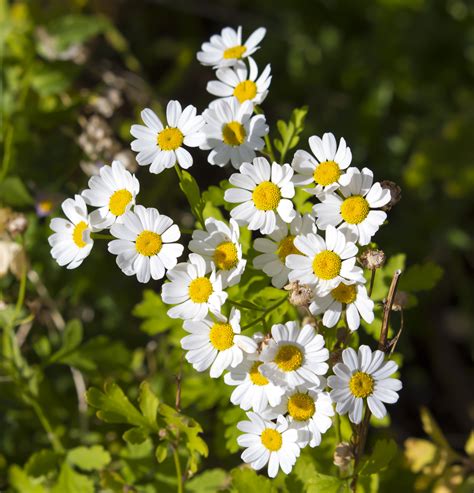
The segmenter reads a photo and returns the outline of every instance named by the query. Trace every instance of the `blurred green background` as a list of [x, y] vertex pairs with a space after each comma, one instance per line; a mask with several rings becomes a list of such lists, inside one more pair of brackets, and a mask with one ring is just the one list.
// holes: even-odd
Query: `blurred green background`
[[[101, 243], [79, 269], [71, 272], [61, 269], [50, 259], [47, 241], [49, 219], [39, 217], [34, 211], [58, 202], [84, 188], [96, 167], [118, 156], [133, 169], [134, 157], [129, 151], [129, 124], [138, 121], [140, 110], [147, 105], [159, 112], [170, 98], [205, 109], [212, 98], [204, 89], [213, 76], [212, 68], [200, 66], [194, 56], [204, 41], [227, 25], [243, 25], [244, 38], [261, 25], [268, 31], [255, 58], [260, 67], [271, 62], [273, 78], [270, 93], [263, 106], [274, 137], [276, 119], [288, 119], [294, 106], [309, 106], [307, 124], [299, 147], [306, 147], [307, 137], [329, 131], [344, 137], [353, 151], [353, 166], [370, 166], [378, 180], [392, 180], [401, 186], [403, 200], [389, 213], [389, 222], [375, 238], [386, 254], [406, 253], [408, 266], [429, 260], [441, 265], [445, 274], [434, 290], [419, 297], [417, 306], [405, 312], [405, 328], [398, 350], [404, 355], [403, 390], [398, 405], [391, 408], [394, 428], [400, 443], [409, 436], [422, 435], [418, 407], [428, 405], [454, 448], [462, 449], [474, 417], [472, 358], [473, 349], [474, 295], [474, 4], [464, 0], [377, 0], [345, 1], [261, 0], [245, 1], [139, 0], [105, 1], [71, 0], [15, 2], [0, 1], [2, 56], [2, 167], [0, 191], [3, 203], [27, 214], [30, 222], [26, 241], [31, 263], [55, 303], [45, 303], [31, 295], [27, 301], [37, 308], [38, 325], [24, 349], [35, 359], [45, 334], [54, 340], [50, 311], [59, 310], [67, 320], [76, 317], [84, 322], [86, 341], [99, 335], [107, 337], [97, 372], [87, 376], [87, 383], [99, 385], [109, 376], [126, 383], [143, 379], [169, 360], [169, 368], [176, 368], [178, 356], [170, 355], [159, 339], [139, 330], [139, 321], [131, 312], [142, 297], [142, 286], [121, 274]], [[34, 440], [42, 441], [31, 416], [6, 393], [0, 400], [1, 449], [8, 461], [23, 463], [32, 451], [31, 442], [17, 438], [35, 432]], [[172, 172], [153, 177], [142, 168], [140, 202], [175, 217], [187, 228], [192, 223]], [[53, 368], [42, 384], [50, 397], [55, 420], [76, 430], [75, 403], [59, 405], [65, 395], [75, 400], [69, 373]], [[196, 150], [192, 173], [202, 185], [216, 184], [230, 172], [209, 167], [205, 153]], [[0, 281], [6, 303], [15, 292], [15, 276], [4, 276]], [[173, 373], [158, 377], [164, 394], [172, 400]], [[212, 407], [212, 382], [205, 393]], [[189, 371], [189, 389], [195, 374]], [[190, 415], [200, 411], [194, 403]]]

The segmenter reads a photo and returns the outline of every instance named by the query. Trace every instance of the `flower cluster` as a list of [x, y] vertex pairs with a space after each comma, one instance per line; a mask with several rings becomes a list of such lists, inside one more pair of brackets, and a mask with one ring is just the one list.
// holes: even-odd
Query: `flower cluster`
[[[387, 217], [384, 207], [391, 201], [390, 191], [374, 181], [371, 169], [352, 167], [352, 153], [345, 140], [330, 133], [309, 137], [309, 151], [297, 149], [291, 163], [276, 163], [269, 142], [267, 123], [259, 106], [268, 95], [271, 78], [269, 64], [261, 71], [252, 57], [266, 32], [260, 27], [243, 44], [241, 29], [226, 28], [203, 44], [197, 58], [202, 64], [216, 69], [215, 79], [207, 84], [208, 92], [217, 97], [200, 116], [192, 104], [183, 109], [179, 101], [168, 102], [165, 121], [148, 108], [140, 113], [144, 125], [131, 125], [132, 145], [139, 166], [149, 166], [150, 173], [157, 174], [176, 166], [179, 178], [195, 161], [187, 148], [197, 147], [208, 152], [207, 161], [212, 165], [235, 167], [224, 194], [225, 203], [232, 204], [229, 221], [198, 217], [200, 228], [193, 231], [187, 247], [190, 253], [184, 263], [176, 260], [184, 253], [179, 226], [156, 209], [136, 204], [140, 188], [137, 178], [116, 161], [89, 180], [89, 188], [61, 205], [68, 219], [52, 219], [51, 253], [60, 265], [77, 268], [91, 251], [95, 238], [109, 238], [108, 251], [116, 256], [117, 265], [128, 276], [135, 275], [140, 283], [166, 278], [161, 291], [163, 301], [171, 306], [167, 316], [182, 320], [187, 335], [180, 341], [188, 362], [199, 372], [209, 371], [211, 378], [222, 378], [232, 388], [231, 402], [248, 412], [248, 421], [239, 422], [239, 444], [245, 448], [241, 458], [257, 470], [268, 464], [268, 475], [273, 478], [280, 469], [289, 474], [302, 448], [319, 446], [323, 434], [331, 427], [333, 414], [347, 414], [354, 424], [361, 423], [365, 405], [379, 419], [386, 414], [384, 403], [396, 403], [402, 382], [391, 377], [398, 367], [381, 352], [362, 344], [357, 351], [350, 347], [342, 350], [342, 361], [330, 367], [330, 351], [316, 321], [329, 329], [343, 321], [351, 332], [358, 329], [362, 319], [369, 324], [374, 320], [374, 304], [368, 294], [362, 268], [355, 264], [360, 247], [367, 246]], [[252, 268], [263, 271], [275, 288], [282, 289], [288, 282], [303, 286], [308, 299], [303, 304], [316, 322], [311, 324], [282, 320], [264, 333], [243, 334], [248, 327], [241, 325], [242, 313], [228, 297], [228, 288], [239, 285], [245, 272]], [[295, 198], [299, 188], [315, 201], [310, 213], [300, 214]], [[240, 237], [243, 230], [259, 233], [245, 257]], [[280, 304], [288, 302], [285, 294]]]

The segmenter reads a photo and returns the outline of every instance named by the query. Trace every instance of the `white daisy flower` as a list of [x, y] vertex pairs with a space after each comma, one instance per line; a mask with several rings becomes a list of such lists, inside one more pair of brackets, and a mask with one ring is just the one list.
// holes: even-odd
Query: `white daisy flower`
[[333, 389], [330, 393], [331, 398], [336, 404], [336, 411], [342, 415], [348, 413], [350, 421], [357, 425], [362, 420], [364, 399], [366, 399], [370, 410], [375, 417], [382, 419], [386, 414], [386, 409], [384, 403], [396, 403], [399, 397], [397, 393], [402, 387], [402, 382], [394, 378], [388, 378], [398, 369], [398, 365], [393, 361], [384, 362], [384, 352], [377, 350], [373, 352], [366, 344], [359, 347], [358, 353], [352, 348], [345, 349], [342, 353], [343, 362], [335, 365], [333, 369], [335, 375], [328, 377], [328, 385]]
[[113, 161], [112, 166], [104, 166], [100, 168], [99, 175], [91, 177], [88, 184], [89, 188], [83, 191], [82, 194], [86, 203], [99, 208], [93, 211], [90, 216], [92, 224], [97, 227], [104, 228], [108, 228], [116, 221], [120, 222], [124, 214], [135, 204], [135, 200], [140, 188], [139, 182], [135, 176], [125, 169], [124, 165], [119, 161]]
[[344, 138], [340, 139], [339, 146], [332, 133], [325, 133], [322, 138], [315, 136], [309, 137], [309, 144], [314, 156], [303, 150], [296, 151], [292, 163], [295, 173], [293, 180], [296, 186], [313, 185], [305, 190], [319, 197], [322, 191], [334, 190], [339, 187], [341, 178], [345, 169], [350, 165], [352, 158], [351, 150], [346, 144]]
[[369, 324], [373, 322], [374, 318], [374, 303], [368, 296], [365, 286], [358, 284], [346, 284], [341, 282], [337, 287], [333, 289], [326, 295], [322, 297], [316, 296], [309, 306], [310, 311], [314, 315], [319, 315], [324, 313], [323, 320], [323, 325], [329, 328], [333, 327], [338, 323], [344, 306], [346, 313], [346, 317], [348, 328], [352, 331], [357, 330], [360, 324], [361, 317]]
[[242, 258], [242, 248], [239, 241], [240, 235], [240, 230], [235, 220], [231, 219], [229, 227], [223, 222], [209, 217], [205, 222], [205, 230], [195, 230], [192, 235], [192, 239], [188, 246], [190, 250], [202, 256], [206, 262], [207, 270], [210, 271], [213, 264], [222, 278], [223, 286], [232, 286], [239, 282], [246, 265], [246, 260]]
[[289, 424], [288, 420], [279, 415], [277, 422], [266, 420], [257, 414], [249, 411], [247, 415], [250, 421], [242, 421], [237, 424], [237, 428], [244, 433], [237, 438], [238, 445], [246, 448], [241, 456], [243, 461], [250, 464], [253, 469], [260, 470], [268, 463], [268, 477], [275, 478], [280, 467], [285, 474], [290, 474], [292, 468], [300, 454], [300, 435], [296, 429]]
[[298, 323], [292, 321], [285, 324], [274, 324], [271, 330], [272, 337], [261, 352], [260, 358], [264, 363], [259, 369], [261, 373], [275, 384], [280, 386], [291, 387], [305, 384], [320, 385], [322, 376], [327, 372], [329, 353], [328, 349], [324, 347], [324, 338], [313, 329], [312, 325], [306, 325], [300, 329]]
[[198, 115], [195, 106], [189, 105], [183, 109], [178, 101], [169, 101], [166, 111], [167, 126], [164, 126], [156, 114], [148, 107], [141, 112], [141, 117], [146, 126], [133, 124], [130, 132], [137, 139], [131, 142], [131, 150], [138, 152], [136, 159], [139, 165], [143, 166], [150, 165], [150, 172], [156, 174], [172, 167], [177, 163], [184, 169], [191, 167], [193, 163], [192, 155], [182, 146], [193, 147], [198, 147], [204, 139], [204, 135], [201, 131], [204, 125], [204, 120], [202, 116]]
[[247, 163], [242, 164], [239, 172], [231, 175], [229, 182], [239, 188], [230, 188], [225, 191], [224, 199], [231, 203], [240, 203], [240, 205], [232, 209], [231, 215], [239, 225], [248, 225], [249, 230], [259, 230], [263, 234], [271, 234], [277, 226], [277, 219], [278, 215], [285, 223], [289, 223], [297, 216], [291, 199], [295, 193], [294, 187], [291, 181], [293, 170], [288, 164], [281, 165], [274, 163], [270, 166], [269, 162], [263, 157], [253, 159], [253, 164]]
[[69, 269], [73, 269], [79, 266], [89, 254], [92, 248], [93, 244], [90, 234], [93, 230], [85, 201], [80, 195], [75, 195], [75, 199], [69, 198], [64, 201], [61, 206], [65, 215], [69, 219], [59, 218], [55, 218], [51, 219], [50, 228], [55, 232], [47, 239], [51, 247], [51, 254], [60, 266], [65, 266]]
[[275, 408], [274, 412], [278, 414], [288, 415], [289, 422], [294, 424], [295, 428], [304, 432], [301, 436], [308, 438], [301, 443], [304, 448], [308, 443], [310, 447], [317, 447], [321, 442], [321, 435], [327, 431], [332, 425], [332, 417], [335, 413], [329, 393], [321, 391], [317, 388], [295, 387], [288, 391], [282, 399], [280, 405]]
[[227, 298], [227, 293], [223, 292], [221, 275], [216, 275], [214, 268], [207, 276], [206, 261], [199, 255], [191, 252], [188, 262], [179, 263], [172, 270], [168, 271], [167, 276], [171, 282], [163, 284], [162, 293], [162, 298], [165, 303], [177, 305], [168, 310], [168, 315], [172, 318], [180, 318], [184, 320], [192, 320], [196, 321], [204, 319], [210, 312], [214, 314], [219, 314], [221, 307]]
[[255, 151], [260, 151], [265, 146], [263, 137], [268, 133], [268, 126], [265, 121], [264, 115], [253, 115], [253, 105], [252, 101], [245, 101], [241, 106], [235, 98], [224, 100], [215, 100], [203, 114], [206, 124], [203, 129], [205, 138], [199, 147], [203, 150], [211, 150], [208, 157], [208, 163], [222, 167], [230, 161], [237, 170], [243, 162], [250, 162], [256, 155]]
[[201, 50], [197, 54], [197, 59], [202, 65], [209, 66], [213, 66], [214, 68], [232, 66], [240, 60], [253, 54], [259, 48], [258, 44], [264, 37], [266, 33], [266, 29], [262, 27], [253, 32], [251, 36], [247, 39], [245, 43], [242, 43], [242, 29], [239, 25], [237, 31], [229, 27], [224, 28], [219, 35], [213, 35], [208, 42], [202, 43]]
[[356, 168], [349, 168], [343, 180], [344, 185], [340, 187], [343, 199], [336, 193], [327, 193], [321, 198], [322, 202], [314, 206], [312, 210], [316, 213], [318, 227], [324, 230], [329, 225], [336, 226], [340, 225], [338, 229], [342, 231], [348, 239], [361, 245], [367, 245], [383, 223], [388, 215], [382, 210], [374, 210], [387, 204], [391, 198], [389, 189], [382, 189], [381, 185], [377, 182], [373, 184], [373, 172], [366, 167], [361, 171]]
[[191, 363], [196, 370], [201, 372], [210, 367], [210, 377], [215, 378], [220, 377], [225, 369], [238, 366], [243, 361], [244, 353], [255, 353], [257, 349], [257, 343], [251, 338], [240, 334], [240, 311], [232, 308], [228, 321], [222, 314], [216, 314], [216, 322], [208, 317], [200, 321], [185, 320], [183, 327], [190, 335], [184, 337], [181, 341], [182, 348], [188, 351], [186, 355], [186, 360]]
[[285, 392], [284, 388], [274, 384], [259, 372], [259, 368], [264, 362], [250, 358], [246, 358], [242, 363], [224, 376], [224, 380], [227, 385], [236, 386], [232, 394], [230, 399], [233, 404], [238, 405], [244, 410], [248, 410], [252, 408], [256, 413], [263, 413], [269, 406], [274, 407], [280, 403], [282, 397]]
[[118, 239], [109, 242], [108, 249], [110, 253], [117, 255], [116, 263], [127, 276], [136, 275], [139, 282], [146, 283], [151, 279], [157, 280], [163, 278], [166, 270], [171, 269], [177, 265], [177, 257], [182, 255], [184, 248], [181, 244], [176, 243], [180, 237], [180, 230], [170, 217], [160, 214], [156, 208], [146, 208], [138, 204], [133, 211], [128, 211], [123, 215], [121, 223], [116, 223], [111, 226], [110, 233]]
[[286, 265], [291, 271], [288, 276], [290, 281], [299, 281], [304, 284], [314, 285], [317, 296], [323, 296], [335, 288], [342, 282], [352, 284], [356, 282], [365, 283], [362, 268], [355, 266], [358, 249], [354, 243], [348, 242], [343, 234], [332, 226], [328, 226], [325, 239], [316, 234], [299, 235], [294, 239], [294, 244], [302, 254], [290, 254], [286, 259]]
[[249, 70], [244, 62], [240, 62], [232, 68], [224, 68], [217, 70], [216, 75], [219, 80], [207, 82], [207, 92], [221, 98], [235, 97], [241, 104], [248, 100], [256, 104], [261, 104], [267, 96], [272, 77], [270, 76], [271, 69], [269, 64], [265, 67], [259, 78], [257, 65], [252, 57], [248, 57], [249, 66]]
[[297, 235], [305, 235], [311, 233], [316, 233], [317, 230], [314, 218], [308, 214], [303, 215], [297, 214], [293, 220], [288, 224], [278, 219], [276, 229], [266, 238], [257, 238], [254, 242], [253, 246], [255, 250], [264, 254], [256, 256], [253, 262], [254, 267], [263, 271], [272, 278], [272, 285], [278, 288], [282, 288], [288, 281], [288, 276], [290, 269], [285, 265], [286, 257], [291, 254], [302, 254], [294, 245], [294, 240]]

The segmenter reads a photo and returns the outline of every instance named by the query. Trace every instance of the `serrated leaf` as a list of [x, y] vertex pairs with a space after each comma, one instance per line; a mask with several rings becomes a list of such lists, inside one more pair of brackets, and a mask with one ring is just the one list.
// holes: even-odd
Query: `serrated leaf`
[[363, 460], [360, 469], [360, 474], [367, 476], [378, 473], [381, 470], [387, 467], [397, 454], [398, 448], [396, 442], [391, 439], [387, 440], [383, 439], [384, 440], [377, 440], [369, 456]]
[[58, 455], [52, 450], [45, 449], [34, 453], [28, 460], [25, 466], [25, 472], [30, 476], [35, 478], [47, 475], [49, 473], [55, 470], [58, 465]]
[[108, 451], [106, 451], [101, 445], [93, 445], [95, 446], [87, 447], [83, 446], [75, 448], [69, 451], [67, 455], [67, 461], [71, 464], [85, 471], [100, 470], [102, 469], [111, 462], [111, 457]]
[[61, 468], [61, 471], [56, 484], [51, 490], [51, 493], [94, 493], [94, 482], [84, 475], [78, 473], [69, 466], [67, 462], [64, 462]]
[[222, 469], [212, 469], [204, 472], [186, 482], [186, 492], [193, 493], [214, 493], [223, 490], [227, 485], [229, 481], [227, 473]]
[[239, 493], [243, 492], [248, 493], [276, 493], [277, 489], [272, 486], [271, 480], [263, 476], [259, 476], [254, 470], [246, 467], [236, 468], [231, 471], [232, 483], [232, 493]]
[[168, 307], [163, 302], [160, 296], [155, 292], [151, 290], [145, 290], [143, 293], [143, 300], [135, 306], [132, 312], [133, 315], [140, 318], [145, 319], [140, 325], [140, 329], [150, 335], [155, 335], [179, 326], [179, 321], [172, 319], [167, 316]]
[[45, 364], [49, 365], [53, 363], [61, 362], [73, 353], [76, 348], [82, 343], [83, 331], [81, 321], [75, 319], [68, 322], [62, 334], [62, 344], [61, 348], [50, 356]]
[[140, 391], [138, 400], [140, 409], [143, 415], [146, 419], [150, 428], [158, 431], [158, 427], [156, 422], [159, 404], [159, 401], [155, 394], [152, 391], [148, 382], [144, 381], [140, 386]]
[[413, 292], [428, 290], [430, 290], [434, 288], [443, 275], [443, 269], [438, 265], [432, 262], [428, 262], [424, 264], [417, 264], [410, 267], [405, 271], [400, 279], [399, 288], [404, 291]]
[[16, 465], [12, 465], [9, 469], [9, 479], [10, 485], [13, 491], [17, 493], [46, 493], [45, 488], [40, 484], [36, 483], [34, 479], [30, 478], [20, 467]]
[[349, 489], [347, 481], [334, 476], [325, 475], [317, 472], [310, 478], [306, 482], [306, 493], [349, 493]]
[[420, 472], [426, 466], [434, 461], [437, 454], [438, 448], [431, 442], [427, 440], [414, 438], [410, 438], [405, 441], [405, 449], [404, 454], [410, 470], [416, 473]]
[[121, 437], [128, 443], [132, 445], [138, 445], [144, 443], [148, 439], [149, 435], [145, 429], [136, 427], [128, 430]]

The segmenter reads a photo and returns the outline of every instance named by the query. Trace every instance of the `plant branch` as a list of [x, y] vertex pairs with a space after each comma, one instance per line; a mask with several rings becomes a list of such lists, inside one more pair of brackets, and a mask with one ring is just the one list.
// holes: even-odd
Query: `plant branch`
[[177, 493], [183, 493], [183, 478], [181, 466], [177, 448], [172, 446], [174, 462], [176, 471], [177, 483]]
[[289, 297], [285, 296], [282, 298], [276, 303], [265, 310], [263, 314], [252, 322], [251, 322], [240, 329], [245, 330], [263, 321], [265, 321], [266, 317], [274, 310], [287, 301], [288, 298]]

